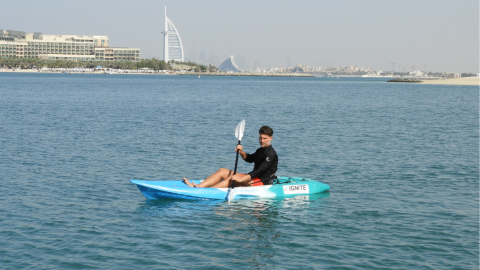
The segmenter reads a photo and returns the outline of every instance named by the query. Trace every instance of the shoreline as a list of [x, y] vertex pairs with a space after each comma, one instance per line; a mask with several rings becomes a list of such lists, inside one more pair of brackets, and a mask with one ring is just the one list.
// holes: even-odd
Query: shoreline
[[126, 73], [118, 72], [106, 73], [103, 71], [94, 71], [90, 72], [90, 71], [85, 72], [71, 71], [66, 72], [62, 71], [43, 71], [28, 69], [11, 70], [9, 69], [0, 69], [0, 73], [39, 73], [56, 74], [60, 74], [64, 73], [69, 74], [97, 74], [101, 75], [118, 74], [140, 75], [178, 75], [178, 73], [164, 73], [142, 72], [132, 72]]
[[245, 76], [268, 77], [315, 77], [311, 74], [289, 73], [234, 73], [198, 72], [192, 72], [180, 73], [176, 72], [168, 73], [150, 72], [146, 71], [140, 72], [111, 72], [107, 73], [103, 71], [86, 71], [88, 72], [70, 71], [65, 72], [63, 71], [43, 71], [28, 69], [20, 69], [16, 70], [6, 69], [0, 69], [0, 72], [7, 73], [55, 73], [60, 74], [64, 73], [71, 74], [112, 74], [145, 75], [175, 75], [198, 76]]
[[430, 80], [424, 80], [418, 84], [442, 85], [474, 85], [479, 86], [480, 84], [480, 77], [461, 77], [459, 78], [446, 79]]
[[[137, 72], [118, 72], [106, 73], [103, 71], [81, 72], [73, 72], [73, 71], [66, 74], [102, 74], [106, 75], [115, 74], [142, 75], [174, 75], [197, 76], [242, 76], [265, 77], [301, 77], [306, 78], [314, 76], [310, 74], [296, 73], [213, 73], [194, 72], [182, 73], [171, 73]], [[425, 79], [423, 78], [411, 77], [422, 81], [417, 84], [444, 85], [469, 85], [480, 86], [480, 77], [465, 77], [448, 79], [434, 78]], [[28, 69], [18, 69], [16, 70], [0, 68], [0, 73], [55, 73], [60, 74], [65, 73], [62, 71], [43, 71]], [[373, 78], [396, 78], [389, 76], [370, 76], [366, 77], [351, 75], [339, 75], [331, 77], [344, 77]]]
[[291, 73], [249, 73], [245, 72], [231, 73], [221, 73], [211, 72], [207, 73], [199, 72], [189, 72], [187, 73], [178, 73], [178, 75], [183, 75], [204, 76], [245, 76], [266, 77], [316, 77], [312, 75], [311, 74]]

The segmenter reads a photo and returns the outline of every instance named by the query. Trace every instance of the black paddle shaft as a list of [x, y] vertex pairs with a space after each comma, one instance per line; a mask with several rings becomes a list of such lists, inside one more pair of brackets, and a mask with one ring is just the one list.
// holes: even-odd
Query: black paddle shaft
[[[237, 149], [236, 153], [237, 152], [235, 164], [234, 173], [233, 175], [237, 174], [236, 173], [238, 161], [239, 152]], [[233, 190], [234, 186], [234, 181], [232, 181], [231, 187]], [[241, 140], [239, 140], [238, 143], [238, 145], [241, 145]]]
[[[238, 161], [239, 152], [237, 149], [236, 153], [237, 152], [236, 158], [234, 172], [234, 176], [236, 173]], [[241, 145], [241, 140], [239, 140], [238, 143], [238, 145]]]

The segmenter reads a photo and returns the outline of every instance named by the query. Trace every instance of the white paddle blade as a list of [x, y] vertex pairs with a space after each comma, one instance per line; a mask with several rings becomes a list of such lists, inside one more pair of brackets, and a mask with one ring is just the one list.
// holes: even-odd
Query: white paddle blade
[[237, 194], [237, 192], [238, 188], [232, 189], [234, 188], [230, 188], [229, 190], [228, 199], [228, 203], [230, 203], [234, 198]]
[[237, 126], [235, 130], [235, 135], [238, 140], [241, 140], [243, 136], [245, 127], [245, 120], [244, 120], [240, 122]]

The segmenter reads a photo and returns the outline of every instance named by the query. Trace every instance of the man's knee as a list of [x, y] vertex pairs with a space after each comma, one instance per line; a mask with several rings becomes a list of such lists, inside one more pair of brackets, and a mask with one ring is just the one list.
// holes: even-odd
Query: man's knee
[[232, 173], [232, 171], [228, 169], [224, 168], [222, 168], [217, 171], [222, 174], [222, 175], [227, 177], [231, 175]]

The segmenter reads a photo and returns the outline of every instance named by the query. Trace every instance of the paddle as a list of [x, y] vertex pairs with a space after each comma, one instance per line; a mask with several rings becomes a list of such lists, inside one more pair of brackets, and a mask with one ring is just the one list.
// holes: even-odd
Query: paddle
[[[235, 130], [235, 135], [238, 140], [238, 145], [242, 144], [241, 143], [241, 139], [242, 139], [245, 127], [245, 120], [242, 120], [237, 126]], [[236, 193], [237, 189], [234, 189], [234, 181], [232, 181], [231, 187], [228, 194], [228, 202], [230, 203], [236, 195]], [[235, 151], [237, 152], [236, 158], [234, 172], [234, 176], [236, 173], [238, 161], [239, 151]]]
[[[235, 130], [235, 135], [238, 140], [238, 145], [241, 145], [241, 140], [243, 136], [245, 127], [245, 120], [242, 120], [237, 126]], [[237, 152], [236, 158], [234, 172], [234, 176], [236, 173], [238, 161], [239, 151], [235, 151]]]

